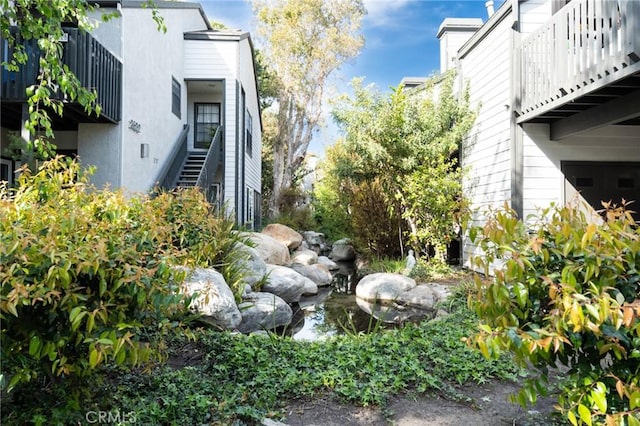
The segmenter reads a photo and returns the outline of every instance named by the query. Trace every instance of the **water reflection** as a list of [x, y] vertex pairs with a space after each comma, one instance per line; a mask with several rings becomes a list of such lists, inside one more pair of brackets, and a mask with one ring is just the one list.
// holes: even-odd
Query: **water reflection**
[[395, 304], [382, 304], [364, 300], [360, 298], [356, 298], [357, 305], [364, 311], [376, 318], [386, 323], [400, 324], [412, 319], [432, 318], [435, 312], [432, 310], [427, 310]]
[[373, 331], [381, 328], [390, 328], [416, 318], [431, 316], [431, 312], [418, 309], [392, 305], [382, 306], [355, 297], [355, 290], [359, 279], [357, 269], [354, 262], [337, 262], [340, 268], [334, 275], [334, 279], [329, 287], [320, 287], [318, 294], [311, 296], [303, 296], [298, 303], [292, 306], [294, 314], [291, 324], [285, 328], [275, 331], [281, 334], [290, 336], [297, 340], [319, 340], [332, 336], [342, 334], [353, 334]]

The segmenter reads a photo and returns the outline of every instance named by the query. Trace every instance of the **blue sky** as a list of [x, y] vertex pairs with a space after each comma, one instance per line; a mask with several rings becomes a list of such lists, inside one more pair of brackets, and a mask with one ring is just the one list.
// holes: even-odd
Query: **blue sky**
[[[439, 72], [439, 44], [436, 34], [441, 23], [446, 17], [461, 18], [480, 18], [486, 22], [487, 12], [484, 0], [364, 0], [368, 13], [364, 18], [362, 31], [365, 38], [365, 45], [358, 57], [344, 66], [334, 76], [329, 93], [349, 92], [349, 83], [353, 77], [364, 77], [366, 84], [374, 84], [381, 90], [397, 86], [404, 77], [425, 77]], [[244, 0], [201, 0], [200, 2], [209, 18], [223, 23], [231, 28], [247, 30], [254, 33], [255, 24], [249, 2]], [[319, 151], [335, 137], [335, 130], [328, 129], [321, 134], [311, 147], [311, 151]], [[494, 0], [496, 10], [504, 0]]]

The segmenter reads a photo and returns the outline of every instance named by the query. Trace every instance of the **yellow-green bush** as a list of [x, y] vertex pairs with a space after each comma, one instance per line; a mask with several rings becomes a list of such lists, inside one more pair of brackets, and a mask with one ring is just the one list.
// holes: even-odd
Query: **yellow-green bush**
[[478, 278], [475, 297], [469, 299], [482, 321], [479, 332], [469, 340], [487, 357], [496, 356], [504, 351], [510, 351], [521, 364], [535, 366], [541, 375], [528, 381], [515, 399], [522, 404], [535, 401], [538, 394], [544, 394], [550, 368], [560, 365], [567, 369], [559, 394], [559, 408], [572, 424], [611, 424], [640, 425], [640, 231], [629, 212], [620, 207], [607, 206], [603, 221], [589, 220], [580, 210], [570, 207], [552, 208], [543, 212], [534, 225], [528, 226], [517, 218], [515, 213], [507, 208], [494, 214], [483, 228], [471, 230], [471, 237], [484, 249], [484, 256], [473, 261], [488, 274], [496, 261], [501, 267], [494, 271], [495, 277], [488, 281]]
[[78, 164], [58, 158], [44, 164], [33, 176], [27, 170], [20, 176], [18, 189], [0, 188], [0, 299], [2, 378], [8, 392], [21, 383], [36, 379], [83, 378], [103, 363], [136, 365], [162, 356], [154, 342], [147, 342], [140, 334], [142, 329], [165, 330], [176, 324], [171, 319], [182, 313], [188, 301], [177, 295], [176, 284], [182, 278], [173, 266], [190, 264], [226, 266], [237, 238], [226, 220], [210, 218], [205, 199], [196, 191], [162, 194], [151, 200], [144, 196], [127, 198], [120, 191], [98, 190], [88, 185], [87, 172], [81, 170]]

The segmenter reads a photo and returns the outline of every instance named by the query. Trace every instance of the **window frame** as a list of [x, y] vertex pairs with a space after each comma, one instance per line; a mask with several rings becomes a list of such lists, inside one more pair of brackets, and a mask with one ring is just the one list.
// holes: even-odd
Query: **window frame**
[[181, 99], [182, 87], [180, 83], [176, 78], [172, 76], [171, 93], [171, 104], [172, 112], [177, 118], [181, 119]]

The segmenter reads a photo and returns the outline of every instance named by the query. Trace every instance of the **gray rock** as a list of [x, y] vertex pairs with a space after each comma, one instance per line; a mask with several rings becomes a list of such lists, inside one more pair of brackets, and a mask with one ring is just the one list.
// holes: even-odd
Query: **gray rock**
[[307, 244], [308, 248], [316, 252], [316, 253], [320, 253], [326, 246], [325, 234], [312, 231], [306, 231], [302, 233], [305, 243]]
[[245, 234], [256, 246], [255, 248], [263, 261], [268, 264], [281, 265], [286, 265], [290, 264], [290, 255], [288, 247], [286, 245], [270, 236], [262, 233], [249, 232]]
[[415, 288], [417, 284], [413, 279], [400, 274], [386, 273], [377, 273], [364, 276], [356, 286], [356, 296], [365, 300], [394, 301], [403, 293]]
[[400, 304], [427, 309], [432, 309], [438, 300], [434, 293], [433, 289], [428, 285], [419, 285], [414, 288], [398, 295], [396, 302]]
[[288, 247], [288, 249], [293, 250], [300, 246], [303, 240], [303, 238], [301, 234], [287, 226], [280, 224], [269, 224], [263, 229], [262, 233], [271, 237], [279, 241]]
[[316, 252], [308, 249], [301, 249], [299, 248], [291, 254], [291, 261], [293, 264], [310, 265], [316, 264], [318, 261], [318, 256]]
[[330, 259], [326, 256], [318, 256], [317, 263], [321, 265], [326, 266], [329, 271], [334, 271], [340, 269], [339, 265], [337, 263]]
[[240, 324], [242, 317], [240, 312], [236, 304], [233, 293], [226, 283], [222, 275], [218, 272], [212, 269], [197, 268], [190, 272], [181, 287], [181, 293], [191, 296], [198, 294], [190, 305], [190, 309], [194, 312], [202, 314], [201, 320], [206, 324], [224, 329], [234, 329]]
[[342, 239], [333, 243], [330, 258], [336, 262], [341, 261], [355, 260], [356, 254], [354, 247], [349, 239]]
[[325, 266], [319, 264], [307, 265], [298, 264], [294, 263], [291, 268], [303, 276], [308, 278], [314, 282], [320, 287], [325, 286], [329, 286], [333, 280], [333, 276]]
[[241, 257], [241, 261], [247, 272], [245, 278], [245, 282], [253, 288], [255, 284], [263, 279], [266, 273], [266, 264], [261, 255], [255, 248], [242, 244], [238, 244], [236, 247]]
[[317, 285], [311, 280], [303, 276], [292, 269], [277, 265], [271, 265], [267, 264], [268, 281], [262, 287], [263, 291], [275, 294], [282, 298], [288, 303], [298, 302], [302, 294], [313, 294], [317, 293], [318, 289]]
[[289, 324], [293, 315], [291, 307], [281, 298], [271, 293], [257, 292], [252, 292], [238, 306], [241, 313], [241, 321], [237, 328], [241, 333], [249, 333], [261, 330], [269, 330]]

